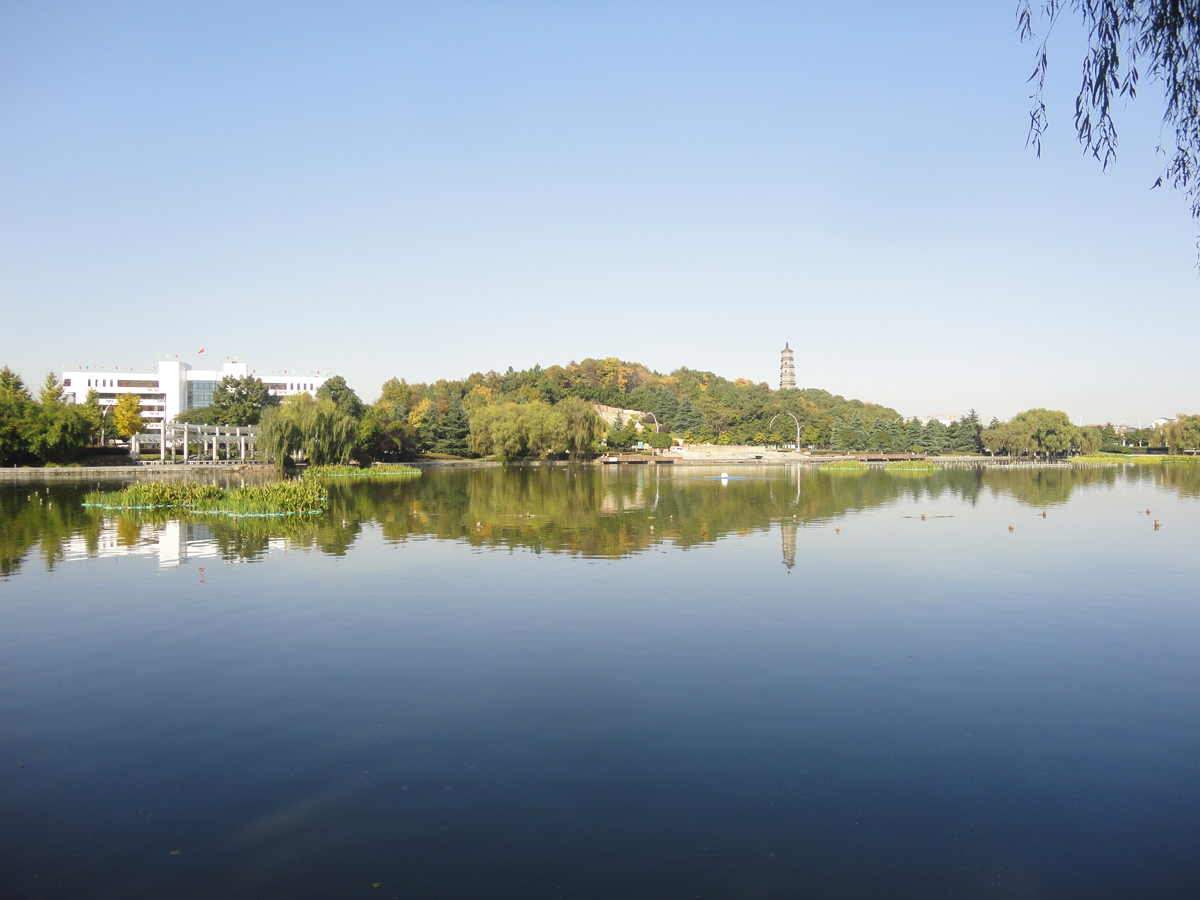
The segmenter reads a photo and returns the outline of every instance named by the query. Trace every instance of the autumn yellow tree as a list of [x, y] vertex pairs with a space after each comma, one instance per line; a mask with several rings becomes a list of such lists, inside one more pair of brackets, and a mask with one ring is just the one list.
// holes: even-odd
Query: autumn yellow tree
[[138, 395], [131, 393], [126, 393], [119, 396], [114, 411], [114, 421], [116, 429], [123, 437], [128, 438], [137, 433], [141, 432], [145, 424], [141, 414], [140, 399]]

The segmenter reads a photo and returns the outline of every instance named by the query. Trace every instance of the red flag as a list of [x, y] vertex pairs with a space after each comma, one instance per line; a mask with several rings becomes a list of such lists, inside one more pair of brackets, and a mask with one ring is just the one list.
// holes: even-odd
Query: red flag
[[206, 351], [202, 348], [197, 352], [200, 354], [201, 354]]

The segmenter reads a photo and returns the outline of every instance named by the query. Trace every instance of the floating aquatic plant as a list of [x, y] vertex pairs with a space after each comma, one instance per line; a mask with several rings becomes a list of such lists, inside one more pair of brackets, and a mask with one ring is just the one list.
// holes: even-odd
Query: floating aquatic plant
[[259, 485], [230, 489], [195, 482], [167, 483], [146, 482], [129, 485], [116, 492], [91, 491], [84, 496], [84, 505], [109, 509], [181, 509], [196, 513], [210, 513], [245, 516], [302, 514], [321, 512], [327, 504], [328, 496], [324, 488], [315, 482], [293, 481], [280, 481]]

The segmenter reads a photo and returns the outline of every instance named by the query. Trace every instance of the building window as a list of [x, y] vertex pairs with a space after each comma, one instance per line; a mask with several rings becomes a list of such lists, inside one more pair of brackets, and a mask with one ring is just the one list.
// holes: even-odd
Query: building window
[[118, 388], [152, 388], [157, 389], [160, 383], [156, 380], [118, 380]]
[[213, 401], [213, 392], [220, 383], [216, 381], [197, 381], [187, 381], [187, 409], [210, 406]]
[[72, 383], [70, 378], [65, 378], [63, 382], [64, 387], [70, 387]]

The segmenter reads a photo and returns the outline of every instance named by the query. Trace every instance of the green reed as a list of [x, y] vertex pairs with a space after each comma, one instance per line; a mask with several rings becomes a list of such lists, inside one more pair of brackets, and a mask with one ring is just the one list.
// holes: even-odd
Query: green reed
[[250, 516], [303, 514], [321, 512], [328, 503], [327, 491], [316, 482], [280, 481], [246, 487], [229, 489], [191, 482], [173, 483], [135, 483], [115, 492], [89, 491], [84, 498], [84, 505], [110, 509], [175, 509], [198, 513], [213, 513]]
[[386, 475], [421, 475], [421, 469], [401, 464], [378, 463], [364, 467], [341, 465], [309, 466], [305, 471], [305, 476], [316, 477], [360, 477]]

